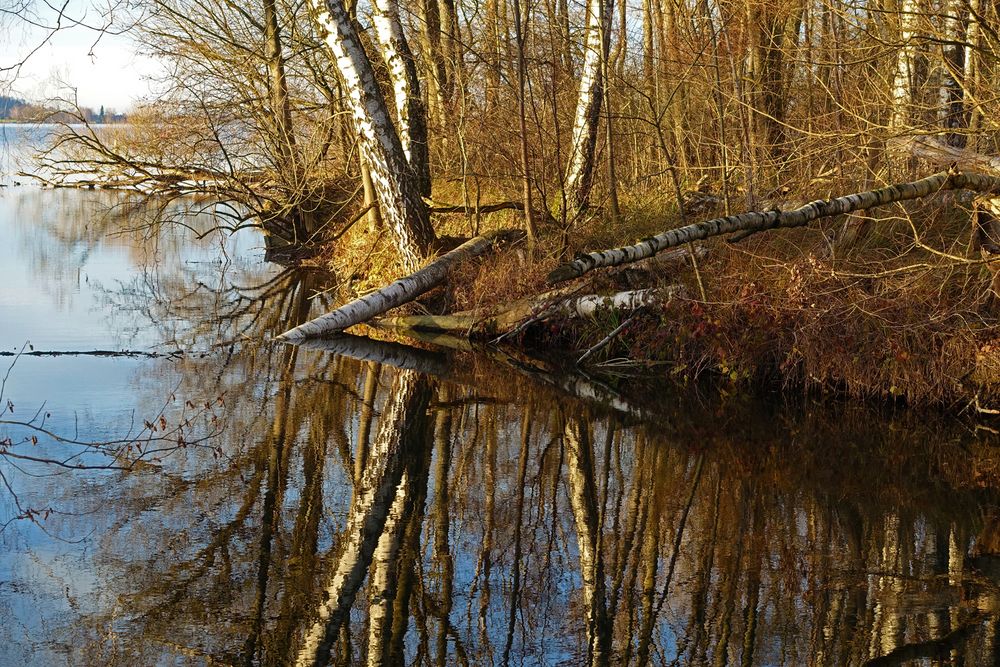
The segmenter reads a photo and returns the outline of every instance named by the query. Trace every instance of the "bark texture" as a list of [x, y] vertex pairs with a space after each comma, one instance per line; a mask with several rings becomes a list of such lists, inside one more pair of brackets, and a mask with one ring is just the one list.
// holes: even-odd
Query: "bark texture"
[[588, 5], [588, 17], [584, 63], [581, 73], [569, 163], [566, 179], [566, 189], [574, 214], [587, 207], [593, 178], [594, 160], [603, 95], [603, 65], [608, 56], [610, 41], [610, 22], [613, 11], [613, 0], [589, 0]]
[[584, 609], [588, 643], [588, 665], [602, 667], [610, 664], [611, 642], [611, 621], [608, 617], [606, 598], [606, 589], [593, 455], [593, 447], [586, 424], [576, 419], [568, 419], [565, 425], [563, 439], [566, 462], [566, 475], [570, 508], [576, 525], [578, 554], [584, 601]]
[[342, 0], [309, 0], [310, 11], [315, 21], [326, 34], [324, 40], [334, 55], [347, 96], [363, 159], [367, 162], [383, 220], [399, 244], [400, 255], [407, 270], [416, 270], [431, 249], [435, 236], [418, 181], [412, 174], [401, 140], [394, 127], [372, 65], [363, 46], [355, 26]]
[[478, 256], [492, 249], [497, 242], [517, 238], [521, 231], [501, 230], [472, 239], [435, 260], [428, 265], [378, 291], [355, 300], [330, 313], [305, 323], [280, 335], [279, 339], [293, 341], [339, 332], [351, 326], [368, 320], [388, 310], [409, 302], [443, 282], [451, 269], [456, 263]]
[[557, 292], [523, 299], [491, 309], [470, 311], [438, 316], [428, 315], [402, 316], [378, 320], [375, 325], [386, 328], [411, 329], [447, 332], [466, 335], [478, 333], [495, 333], [512, 329], [525, 320], [532, 318], [539, 321], [555, 317], [576, 318], [590, 317], [602, 310], [628, 311], [664, 303], [680, 291], [676, 286], [663, 289], [646, 289], [621, 292], [609, 295], [592, 294], [581, 296], [571, 296]]
[[388, 517], [404, 475], [406, 450], [416, 446], [425, 434], [427, 408], [431, 394], [429, 381], [413, 371], [400, 371], [393, 382], [390, 396], [383, 410], [377, 435], [350, 510], [338, 549], [338, 555], [323, 586], [324, 598], [306, 632], [296, 659], [295, 665], [325, 666], [329, 663], [331, 649], [361, 587], [379, 541], [385, 529]]
[[549, 274], [548, 280], [550, 284], [572, 279], [598, 268], [616, 266], [641, 260], [664, 250], [714, 236], [744, 231], [756, 231], [803, 226], [814, 220], [895, 202], [918, 199], [942, 190], [965, 189], [981, 192], [1000, 192], [1000, 177], [978, 173], [944, 171], [917, 181], [899, 184], [872, 191], [857, 193], [829, 200], [818, 200], [791, 211], [774, 210], [763, 212], [753, 212], [723, 217], [691, 224], [656, 235], [634, 245], [580, 255], [574, 261], [561, 265]]
[[416, 64], [403, 30], [397, 0], [374, 0], [374, 22], [378, 38], [390, 76], [393, 89], [398, 120], [398, 131], [403, 151], [408, 161], [418, 188], [423, 196], [429, 196], [431, 192], [431, 180], [429, 166], [428, 133], [426, 111], [421, 93]]
[[892, 111], [890, 119], [890, 127], [897, 130], [906, 127], [909, 123], [912, 111], [913, 93], [915, 83], [918, 52], [915, 40], [919, 10], [917, 0], [902, 0], [900, 11], [900, 35], [901, 45], [898, 52], [892, 87]]

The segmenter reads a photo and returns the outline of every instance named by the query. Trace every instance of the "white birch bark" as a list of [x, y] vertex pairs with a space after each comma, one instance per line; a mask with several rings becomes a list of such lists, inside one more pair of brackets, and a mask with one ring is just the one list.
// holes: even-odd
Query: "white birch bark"
[[367, 162], [384, 221], [398, 243], [403, 266], [408, 270], [416, 270], [429, 252], [435, 237], [419, 185], [413, 177], [399, 137], [396, 132], [370, 62], [351, 18], [341, 0], [309, 0], [310, 11], [315, 21], [326, 34], [324, 40], [334, 55], [359, 137], [359, 145], [363, 158]]
[[397, 115], [397, 126], [403, 151], [423, 196], [430, 196], [430, 180], [427, 138], [426, 112], [421, 94], [415, 62], [404, 33], [397, 0], [373, 0], [373, 21], [391, 81]]
[[406, 526], [404, 514], [410, 492], [409, 475], [404, 473], [377, 546], [373, 555], [372, 570], [369, 585], [369, 628], [367, 664], [371, 667], [380, 667], [386, 664], [389, 641], [392, 635], [392, 609], [396, 594], [396, 571], [401, 543]]
[[656, 235], [634, 245], [580, 255], [576, 260], [560, 266], [550, 273], [547, 279], [550, 284], [576, 278], [594, 269], [630, 263], [652, 256], [664, 250], [714, 236], [742, 231], [756, 231], [803, 226], [814, 220], [895, 202], [917, 199], [943, 190], [964, 189], [980, 192], [1000, 192], [1000, 177], [976, 173], [945, 171], [917, 181], [899, 184], [872, 191], [853, 194], [829, 200], [818, 200], [791, 211], [774, 210], [763, 212], [753, 212], [718, 218], [691, 224]]
[[949, 131], [948, 143], [954, 146], [964, 145], [964, 136], [953, 132], [966, 126], [966, 118], [964, 100], [964, 72], [966, 51], [964, 45], [966, 38], [965, 11], [961, 0], [947, 0], [944, 6], [944, 14], [942, 18], [944, 42], [942, 46], [942, 76], [939, 91], [939, 117], [942, 127]]
[[355, 494], [338, 549], [338, 555], [323, 585], [324, 595], [315, 616], [306, 631], [295, 661], [296, 665], [324, 666], [328, 664], [332, 647], [361, 587], [386, 523], [404, 473], [408, 435], [419, 434], [421, 420], [425, 419], [431, 391], [426, 380], [413, 371], [400, 371], [394, 380], [380, 419], [376, 437], [368, 456], [368, 461]]
[[964, 46], [964, 77], [967, 81], [971, 81], [976, 68], [977, 59], [976, 54], [979, 45], [981, 30], [979, 23], [979, 16], [982, 10], [982, 5], [981, 0], [969, 0], [968, 6], [969, 10], [968, 24], [966, 30], [966, 35], [967, 41]]
[[472, 239], [435, 260], [426, 266], [378, 291], [355, 300], [330, 313], [305, 323], [278, 336], [281, 340], [294, 341], [335, 333], [354, 325], [368, 320], [390, 309], [411, 301], [444, 281], [452, 267], [459, 262], [482, 254], [492, 249], [496, 242], [516, 237], [522, 232], [502, 230]]
[[525, 321], [538, 322], [553, 318], [577, 318], [590, 317], [600, 311], [633, 311], [642, 307], [662, 305], [683, 292], [679, 285], [663, 288], [626, 291], [608, 295], [592, 294], [574, 297], [566, 296], [565, 290], [558, 290], [485, 309], [480, 309], [439, 316], [431, 315], [418, 315], [383, 318], [372, 322], [376, 327], [407, 330], [434, 331], [466, 336], [487, 333], [494, 334], [512, 329]]
[[900, 43], [892, 86], [892, 110], [890, 120], [890, 127], [897, 130], [906, 127], [909, 123], [912, 104], [915, 66], [918, 53], [915, 40], [919, 9], [918, 0], [902, 0], [899, 14], [900, 18]]
[[587, 207], [591, 188], [594, 168], [594, 158], [603, 93], [603, 64], [608, 56], [610, 41], [610, 24], [614, 0], [589, 0], [588, 5], [584, 64], [581, 73], [570, 155], [565, 186], [574, 214]]
[[563, 441], [565, 449], [567, 485], [570, 506], [576, 525], [577, 541], [588, 642], [588, 664], [602, 666], [610, 663], [610, 630], [607, 611], [602, 551], [592, 446], [586, 427], [578, 420], [569, 419], [565, 424]]
[[884, 519], [884, 538], [879, 565], [881, 574], [876, 577], [873, 584], [875, 601], [871, 631], [869, 654], [874, 657], [888, 655], [902, 644], [904, 627], [901, 622], [900, 599], [903, 589], [903, 581], [898, 573], [900, 569], [900, 521], [897, 514], [889, 514]]

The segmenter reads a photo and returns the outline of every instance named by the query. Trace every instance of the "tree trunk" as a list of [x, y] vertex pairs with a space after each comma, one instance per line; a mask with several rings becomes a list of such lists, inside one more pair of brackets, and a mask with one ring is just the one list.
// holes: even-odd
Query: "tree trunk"
[[398, 121], [398, 131], [402, 147], [421, 195], [430, 197], [431, 191], [426, 110], [421, 94], [415, 61], [405, 36], [400, 18], [397, 0], [374, 0], [374, 23], [393, 88]]
[[281, 334], [278, 338], [287, 341], [294, 341], [338, 332], [356, 324], [366, 321], [382, 313], [411, 301], [443, 282], [454, 264], [478, 256], [494, 248], [496, 243], [517, 238], [522, 232], [509, 230], [502, 230], [472, 239], [435, 260], [426, 266], [378, 291], [355, 300], [330, 313], [312, 320]]
[[945, 33], [942, 47], [943, 75], [939, 93], [939, 113], [942, 127], [947, 130], [947, 141], [950, 146], [964, 147], [966, 140], [965, 135], [958, 131], [968, 127], [968, 118], [965, 111], [964, 94], [965, 49], [963, 45], [966, 39], [963, 2], [952, 0], [945, 4], [945, 14], [942, 18]]
[[915, 136], [890, 142], [890, 148], [916, 157], [938, 167], [947, 167], [954, 165], [961, 170], [984, 172], [993, 176], [1000, 176], [1000, 157], [990, 156], [968, 149], [960, 148], [947, 145], [931, 137], [923, 136]]
[[916, 81], [915, 75], [918, 53], [915, 41], [919, 9], [918, 0], [902, 0], [899, 14], [900, 20], [900, 43], [892, 86], [892, 107], [890, 119], [890, 127], [895, 130], [903, 129], [910, 124], [912, 112], [913, 93]]
[[590, 317], [601, 311], [613, 311], [630, 312], [640, 308], [663, 304], [675, 296], [681, 288], [669, 287], [665, 289], [646, 289], [620, 292], [609, 295], [566, 296], [561, 290], [555, 290], [555, 296], [551, 293], [519, 300], [493, 309], [468, 311], [442, 316], [426, 315], [404, 316], [378, 320], [375, 324], [381, 327], [390, 328], [448, 332], [467, 336], [479, 333], [495, 334], [500, 332], [509, 331], [525, 321], [541, 321], [554, 318], [565, 318], [569, 319]]
[[331, 649], [342, 625], [347, 619], [386, 524], [391, 506], [403, 477], [406, 451], [420, 446], [426, 434], [426, 414], [431, 394], [429, 381], [412, 371], [400, 371], [395, 378], [379, 422], [379, 429], [360, 484], [357, 488], [331, 570], [324, 584], [324, 596], [314, 620], [307, 629], [295, 662], [299, 665], [325, 666], [329, 663]]
[[430, 107], [434, 110], [434, 118], [437, 125], [443, 126], [445, 122], [445, 110], [448, 106], [448, 71], [441, 43], [441, 18], [438, 0], [422, 0], [422, 22], [421, 31], [424, 56], [423, 60], [427, 63], [428, 71], [427, 79], [431, 85], [427, 96], [432, 100]]
[[411, 271], [416, 270], [429, 253], [435, 238], [418, 179], [413, 177], [399, 136], [394, 128], [371, 63], [364, 49], [355, 26], [341, 0], [309, 0], [311, 14], [321, 30], [325, 31], [325, 42], [334, 54], [358, 134], [361, 152], [369, 167], [383, 220], [397, 242], [404, 267]]
[[773, 157], [781, 154], [784, 135], [783, 123], [785, 114], [784, 85], [785, 54], [784, 45], [787, 16], [785, 10], [776, 10], [776, 4], [753, 2], [748, 7], [748, 20], [755, 39], [749, 51], [747, 76], [750, 82], [749, 98], [753, 108], [753, 123], [754, 147], [761, 155]]
[[634, 245], [582, 255], [572, 262], [559, 266], [549, 274], [547, 279], [550, 284], [575, 278], [597, 268], [616, 266], [641, 260], [664, 250], [709, 237], [743, 231], [755, 232], [773, 229], [803, 226], [814, 220], [895, 202], [921, 198], [942, 190], [965, 189], [981, 192], [1000, 192], [1000, 177], [974, 173], [944, 171], [918, 181], [899, 184], [877, 190], [853, 194], [830, 200], [818, 200], [791, 211], [784, 212], [776, 209], [765, 212], [753, 212], [713, 219], [688, 225], [659, 234]]
[[613, 0], [589, 0], [584, 64], [581, 73], [569, 163], [565, 185], [573, 217], [588, 206], [594, 171], [594, 160], [603, 95], [603, 62], [608, 58], [611, 15], [613, 11]]
[[368, 611], [369, 621], [368, 650], [368, 667], [379, 667], [388, 664], [389, 645], [392, 634], [392, 605], [396, 595], [400, 548], [407, 521], [406, 508], [411, 487], [409, 476], [404, 474], [395, 492], [395, 497], [385, 522], [383, 530], [373, 555], [368, 588], [369, 592]]
[[292, 122], [282, 46], [275, 4], [275, 0], [264, 0], [265, 30], [265, 48], [269, 77], [269, 90], [271, 101], [271, 113], [274, 119], [276, 134], [275, 140], [279, 154], [283, 161], [281, 170], [291, 170], [296, 174], [295, 154], [296, 150]]
[[610, 664], [611, 638], [611, 623], [607, 613], [603, 551], [598, 512], [592, 444], [586, 423], [576, 419], [566, 419], [563, 436], [566, 458], [566, 477], [570, 508], [575, 521], [588, 643], [588, 665], [601, 666]]
[[518, 113], [522, 175], [522, 187], [524, 202], [525, 229], [530, 242], [534, 243], [537, 237], [532, 201], [532, 190], [525, 104], [526, 82], [527, 78], [525, 64], [525, 46], [527, 25], [522, 25], [522, 5], [520, 0], [514, 0], [513, 4], [515, 39], [517, 49]]

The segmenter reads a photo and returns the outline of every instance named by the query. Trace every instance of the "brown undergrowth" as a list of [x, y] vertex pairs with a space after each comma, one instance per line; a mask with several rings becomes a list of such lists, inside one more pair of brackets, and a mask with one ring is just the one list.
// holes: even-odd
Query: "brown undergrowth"
[[[831, 390], [851, 396], [899, 399], [915, 404], [995, 401], [1000, 375], [1000, 306], [990, 288], [992, 273], [970, 243], [970, 218], [961, 201], [936, 201], [883, 211], [876, 218], [828, 221], [823, 227], [759, 234], [737, 245], [716, 238], [705, 243], [708, 253], [699, 266], [707, 297], [701, 300], [692, 267], [682, 267], [674, 274], [648, 275], [648, 282], [659, 284], [680, 283], [686, 287], [687, 298], [678, 298], [641, 317], [603, 355], [613, 365], [665, 363], [671, 374], [691, 379], [706, 373], [719, 374], [732, 383], [785, 388]], [[563, 334], [583, 350], [601, 338], [610, 322], [596, 329], [574, 324]], [[852, 245], [838, 244], [850, 227], [864, 227]], [[618, 286], [625, 288], [638, 282], [635, 276]]]
[[[700, 261], [701, 286], [690, 259], [594, 271], [580, 280], [581, 294], [681, 284], [684, 295], [638, 315], [616, 339], [588, 362], [608, 369], [647, 368], [687, 381], [711, 374], [735, 385], [802, 390], [820, 389], [858, 397], [886, 398], [915, 404], [1000, 403], [1000, 304], [990, 289], [992, 273], [972, 242], [968, 201], [948, 195], [905, 206], [897, 206], [847, 220], [837, 217], [817, 227], [761, 233], [734, 245], [718, 237], [701, 244], [706, 254]], [[525, 244], [457, 268], [447, 289], [406, 308], [412, 312], [455, 312], [497, 305], [546, 291], [545, 274], [572, 252], [611, 247], [681, 224], [669, 200], [636, 201], [618, 221], [596, 215], [570, 231], [575, 247], [561, 248], [562, 230], [549, 228], [534, 249]], [[346, 237], [330, 260], [343, 283], [355, 294], [382, 286], [398, 270], [383, 233], [363, 230]], [[606, 313], [587, 321], [548, 321], [524, 333], [523, 345], [578, 354], [594, 345], [631, 314]], [[472, 230], [464, 215], [439, 216], [435, 223], [440, 235], [468, 236]], [[519, 215], [504, 211], [481, 220], [480, 231], [519, 225]], [[722, 213], [708, 209], [697, 220]]]

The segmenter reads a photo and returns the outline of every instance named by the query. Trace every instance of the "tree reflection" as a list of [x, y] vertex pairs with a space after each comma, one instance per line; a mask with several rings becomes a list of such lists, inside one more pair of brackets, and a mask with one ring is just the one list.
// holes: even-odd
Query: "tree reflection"
[[466, 353], [447, 355], [343, 338], [327, 344], [338, 351], [269, 345], [260, 341], [313, 313], [311, 277], [282, 272], [242, 299], [214, 299], [176, 286], [171, 302], [148, 306], [205, 314], [180, 332], [191, 342], [209, 332], [231, 343], [222, 353], [184, 359], [183, 392], [226, 393], [228, 407], [217, 444], [226, 454], [225, 462], [167, 471], [155, 486], [135, 485], [112, 513], [115, 527], [100, 544], [101, 576], [120, 606], [84, 619], [94, 665], [125, 658], [145, 664], [185, 656], [234, 664], [691, 664], [855, 664], [921, 657], [992, 665], [997, 647], [996, 586], [986, 574], [994, 523], [983, 518], [996, 501], [982, 481], [995, 462], [988, 435], [964, 433], [908, 415], [880, 415], [859, 406], [784, 408], [769, 403], [632, 392], [520, 363], [516, 368]]

